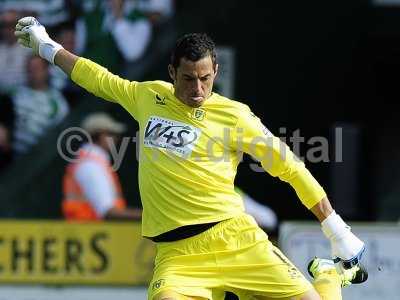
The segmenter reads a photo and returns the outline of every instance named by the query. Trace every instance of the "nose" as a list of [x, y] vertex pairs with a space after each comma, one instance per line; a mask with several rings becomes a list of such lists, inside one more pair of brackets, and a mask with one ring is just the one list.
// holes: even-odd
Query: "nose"
[[195, 82], [194, 87], [194, 91], [197, 93], [195, 94], [200, 94], [202, 91], [202, 85], [201, 80], [197, 79]]

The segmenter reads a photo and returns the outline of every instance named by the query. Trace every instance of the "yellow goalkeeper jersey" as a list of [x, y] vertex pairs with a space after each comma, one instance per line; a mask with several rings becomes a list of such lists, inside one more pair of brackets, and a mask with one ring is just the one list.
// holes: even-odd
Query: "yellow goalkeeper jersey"
[[139, 124], [140, 132], [139, 180], [140, 193], [143, 207], [142, 232], [144, 236], [153, 237], [181, 226], [221, 221], [243, 213], [244, 208], [241, 197], [234, 191], [234, 181], [238, 165], [244, 152], [249, 154], [261, 162], [263, 168], [272, 176], [277, 176], [291, 185], [304, 205], [309, 209], [326, 196], [323, 189], [304, 166], [280, 139], [272, 135], [246, 105], [213, 93], [200, 108], [189, 107], [175, 97], [173, 85], [162, 81], [139, 82], [122, 79], [90, 60], [79, 58], [71, 74], [72, 80], [95, 95], [123, 106]]

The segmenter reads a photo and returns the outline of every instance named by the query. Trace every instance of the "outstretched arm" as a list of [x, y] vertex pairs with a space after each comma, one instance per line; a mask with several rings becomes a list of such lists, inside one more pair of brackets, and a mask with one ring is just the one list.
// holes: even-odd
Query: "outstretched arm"
[[327, 197], [325, 197], [310, 209], [320, 222], [323, 233], [329, 239], [331, 246], [331, 251], [332, 257], [339, 270], [343, 269], [348, 269], [358, 264], [365, 249], [364, 243], [356, 236], [351, 231], [351, 227], [347, 225], [339, 215], [335, 211], [332, 207]]
[[52, 64], [57, 64], [63, 71], [69, 75], [71, 75], [73, 68], [78, 59], [78, 57], [64, 49], [61, 45], [51, 39], [42, 25], [33, 17], [25, 17], [18, 20], [15, 29], [15, 34], [20, 44], [24, 46], [32, 49], [35, 54], [40, 56]]
[[44, 27], [33, 17], [24, 17], [17, 22], [15, 34], [18, 38], [18, 42], [23, 46], [31, 48], [35, 54], [60, 67], [76, 83], [91, 93], [106, 100], [119, 103], [134, 116], [136, 115], [136, 88], [137, 82], [124, 79], [110, 72], [105, 68], [87, 59], [75, 55], [69, 52], [49, 37]]
[[300, 200], [317, 218], [321, 224], [321, 228], [324, 234], [330, 240], [332, 257], [337, 264], [339, 271], [343, 268], [348, 268], [358, 263], [364, 250], [364, 243], [351, 232], [351, 229], [334, 210], [331, 205], [324, 190], [317, 181], [307, 169], [302, 161], [296, 157], [289, 147], [265, 128], [259, 119], [252, 114], [249, 109], [244, 108], [238, 113], [239, 117], [236, 130], [233, 134], [233, 144], [239, 144], [241, 148], [239, 150], [247, 153], [258, 159], [266, 172], [275, 177], [279, 177], [283, 181], [288, 182], [295, 190]]
[[333, 211], [333, 209], [327, 197], [324, 197], [323, 199], [311, 208], [310, 207], [311, 212], [315, 215], [320, 222], [323, 222]]
[[79, 57], [68, 51], [64, 49], [60, 49], [56, 54], [55, 56], [54, 63], [58, 66], [69, 76], [71, 76], [72, 71], [75, 65], [79, 58]]

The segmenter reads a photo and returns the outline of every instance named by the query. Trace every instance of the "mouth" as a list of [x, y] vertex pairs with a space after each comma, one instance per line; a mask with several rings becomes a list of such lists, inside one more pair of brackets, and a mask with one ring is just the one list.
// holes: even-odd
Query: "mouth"
[[189, 96], [188, 102], [187, 104], [192, 107], [200, 107], [204, 101], [205, 99], [204, 97], [200, 96], [191, 96], [190, 98]]
[[191, 96], [190, 99], [192, 102], [202, 102], [204, 98], [205, 97], [200, 96]]

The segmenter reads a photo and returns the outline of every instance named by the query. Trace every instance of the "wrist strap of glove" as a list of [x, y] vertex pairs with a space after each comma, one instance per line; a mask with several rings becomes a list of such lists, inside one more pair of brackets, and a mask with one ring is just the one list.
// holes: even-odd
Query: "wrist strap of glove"
[[50, 42], [44, 42], [40, 43], [39, 48], [39, 55], [46, 60], [51, 63], [54, 64], [54, 60], [55, 56], [59, 50], [63, 49], [63, 47], [59, 44], [53, 41], [48, 41]]
[[321, 222], [322, 231], [327, 238], [330, 239], [343, 236], [344, 234], [350, 230], [350, 228], [334, 210], [326, 219]]

